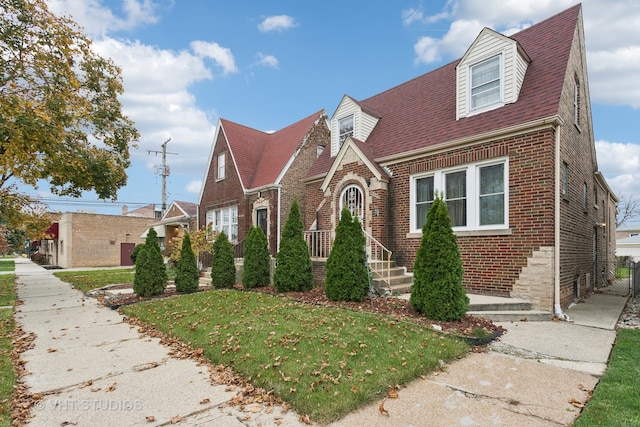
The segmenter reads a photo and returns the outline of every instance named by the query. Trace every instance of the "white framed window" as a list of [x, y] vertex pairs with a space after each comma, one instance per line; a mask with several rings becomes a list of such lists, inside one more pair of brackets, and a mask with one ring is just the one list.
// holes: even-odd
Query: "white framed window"
[[339, 147], [343, 147], [342, 146], [347, 137], [353, 136], [354, 130], [354, 118], [353, 114], [338, 120], [339, 136]]
[[340, 211], [346, 206], [349, 210], [352, 216], [355, 217], [357, 216], [361, 223], [363, 223], [364, 215], [364, 199], [362, 191], [359, 186], [353, 185], [348, 186], [341, 192], [340, 202]]
[[207, 211], [206, 216], [207, 224], [211, 224], [213, 230], [217, 232], [224, 231], [231, 243], [236, 243], [238, 239], [238, 210], [237, 206], [231, 206], [220, 209]]
[[219, 153], [217, 157], [217, 172], [216, 179], [220, 180], [225, 178], [225, 153]]
[[412, 176], [410, 180], [410, 233], [419, 233], [426, 221], [426, 216], [436, 194], [441, 194], [446, 203], [453, 229], [461, 231], [470, 230], [495, 229], [503, 229], [508, 228], [508, 159], [503, 158], [485, 162], [472, 164], [456, 168], [440, 170]]
[[573, 108], [574, 124], [579, 127], [580, 125], [580, 87], [579, 82], [576, 77], [574, 81], [574, 91]]
[[502, 102], [502, 82], [503, 78], [502, 63], [502, 55], [499, 54], [469, 67], [470, 91], [470, 111], [478, 110]]

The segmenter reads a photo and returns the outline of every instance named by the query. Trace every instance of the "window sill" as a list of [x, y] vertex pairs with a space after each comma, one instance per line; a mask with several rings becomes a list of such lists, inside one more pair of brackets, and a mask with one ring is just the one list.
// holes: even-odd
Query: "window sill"
[[[493, 236], [497, 236], [512, 235], [512, 228], [503, 228], [501, 229], [486, 229], [470, 230], [458, 231], [454, 230], [454, 234], [458, 237], [478, 237]], [[412, 232], [406, 234], [406, 238], [410, 239], [421, 238], [423, 234], [420, 232]]]

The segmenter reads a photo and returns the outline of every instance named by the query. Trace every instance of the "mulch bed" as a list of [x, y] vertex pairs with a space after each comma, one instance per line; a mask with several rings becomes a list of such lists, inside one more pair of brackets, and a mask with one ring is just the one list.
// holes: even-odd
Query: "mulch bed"
[[[435, 321], [427, 318], [412, 308], [408, 300], [391, 297], [385, 298], [379, 297], [371, 298], [367, 296], [363, 302], [342, 302], [332, 301], [327, 298], [322, 287], [316, 287], [309, 291], [301, 292], [278, 292], [273, 285], [254, 289], [247, 292], [260, 292], [280, 297], [290, 298], [308, 304], [329, 306], [360, 311], [365, 311], [393, 317], [399, 320], [409, 321], [430, 326], [447, 334], [465, 337], [472, 346], [483, 345], [502, 335], [505, 330], [488, 320], [468, 315], [458, 321], [446, 322]], [[126, 305], [177, 295], [175, 289], [169, 288], [162, 295], [155, 297], [138, 297], [133, 294], [124, 294], [107, 298], [103, 295], [97, 295], [103, 304], [113, 309]], [[111, 290], [131, 288], [131, 284], [124, 284], [107, 287]], [[211, 286], [201, 287], [200, 291], [212, 290]], [[244, 290], [241, 285], [236, 285], [236, 290]]]

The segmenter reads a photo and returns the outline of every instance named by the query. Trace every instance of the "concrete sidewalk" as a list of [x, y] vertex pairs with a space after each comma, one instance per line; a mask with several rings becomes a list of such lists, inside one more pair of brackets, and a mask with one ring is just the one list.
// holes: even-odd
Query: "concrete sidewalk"
[[[249, 407], [243, 412], [236, 407], [223, 405], [237, 393], [225, 391], [225, 387], [212, 385], [206, 368], [191, 361], [172, 358], [158, 340], [141, 336], [125, 322], [117, 312], [98, 306], [94, 298], [88, 298], [56, 278], [48, 271], [26, 260], [17, 260], [18, 298], [25, 303], [16, 308], [16, 319], [25, 331], [36, 333], [34, 347], [21, 354], [29, 373], [24, 379], [33, 392], [44, 396], [34, 405], [32, 426], [66, 425], [103, 426], [159, 425], [169, 423], [174, 416], [184, 417], [179, 425], [250, 426], [302, 426], [295, 411], [283, 412], [277, 407], [271, 412], [259, 405]], [[440, 426], [463, 425], [484, 426], [495, 425], [558, 426], [572, 423], [606, 366], [616, 334], [614, 328], [628, 298], [608, 295], [593, 295], [587, 301], [567, 311], [573, 322], [499, 322], [507, 331], [486, 353], [474, 353], [445, 367], [443, 371], [412, 382], [398, 391], [398, 398], [376, 401], [330, 426]], [[381, 403], [389, 415], [380, 413]], [[146, 417], [154, 417], [155, 421], [149, 422]]]
[[15, 318], [26, 333], [34, 332], [36, 336], [33, 347], [22, 354], [28, 373], [23, 379], [30, 388], [30, 393], [43, 396], [33, 405], [30, 426], [54, 426], [67, 425], [90, 426], [148, 426], [169, 424], [174, 417], [182, 417], [181, 425], [250, 426], [303, 425], [294, 411], [283, 413], [280, 406], [271, 410], [259, 404], [247, 406], [244, 412], [237, 407], [223, 405], [236, 395], [237, 391], [225, 391], [226, 385], [211, 385], [207, 368], [190, 359], [177, 359], [169, 356], [168, 349], [157, 340], [142, 336], [115, 311], [98, 306], [95, 299], [86, 297], [80, 292], [53, 276], [51, 272], [27, 260], [16, 259], [17, 297], [24, 303], [16, 308]]

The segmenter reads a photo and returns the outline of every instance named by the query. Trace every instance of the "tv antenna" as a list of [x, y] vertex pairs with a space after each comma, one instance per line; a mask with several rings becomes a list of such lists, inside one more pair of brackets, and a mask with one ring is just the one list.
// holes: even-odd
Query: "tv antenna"
[[162, 165], [160, 169], [156, 167], [154, 168], [154, 172], [162, 176], [162, 217], [165, 214], [167, 207], [166, 177], [170, 175], [170, 169], [166, 161], [166, 154], [178, 155], [180, 153], [166, 152], [167, 144], [171, 141], [171, 137], [167, 138], [161, 146], [162, 150], [161, 151], [155, 150], [147, 150], [148, 154], [154, 153], [155, 154], [162, 154]]

